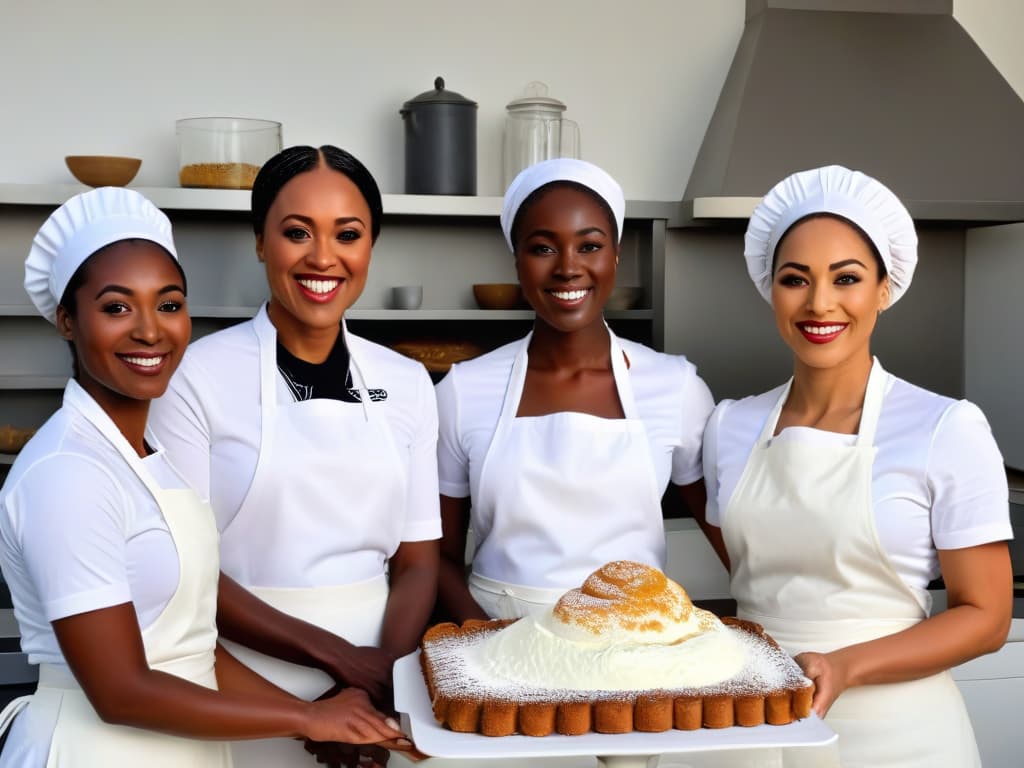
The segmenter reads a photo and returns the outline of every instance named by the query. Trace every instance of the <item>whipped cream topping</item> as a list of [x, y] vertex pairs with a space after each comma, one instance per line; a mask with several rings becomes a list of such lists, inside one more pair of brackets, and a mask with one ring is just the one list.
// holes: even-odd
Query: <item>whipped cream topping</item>
[[[629, 634], [620, 628], [606, 636], [581, 633], [579, 627], [565, 624], [552, 613], [522, 619], [500, 631], [492, 633], [475, 645], [465, 649], [466, 670], [475, 677], [500, 683], [570, 690], [602, 690], [625, 691], [703, 687], [730, 679], [743, 669], [747, 660], [747, 644], [712, 616], [695, 612], [686, 628], [673, 628], [665, 632], [666, 637], [684, 637], [666, 642], [653, 641], [650, 632], [638, 632], [639, 638], [629, 639]], [[704, 628], [695, 634], [688, 631], [699, 626]]]
[[743, 669], [747, 658], [747, 647], [711, 613], [694, 607], [684, 589], [659, 571], [639, 563], [615, 561], [592, 573], [580, 588], [568, 591], [551, 611], [524, 618], [486, 638], [467, 652], [467, 667], [478, 676], [522, 684], [553, 687], [566, 690], [624, 690], [703, 687], [729, 679]]

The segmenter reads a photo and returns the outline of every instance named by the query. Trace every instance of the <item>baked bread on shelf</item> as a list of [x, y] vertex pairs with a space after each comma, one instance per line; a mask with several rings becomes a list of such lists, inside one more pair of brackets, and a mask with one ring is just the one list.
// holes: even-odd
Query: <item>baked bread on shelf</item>
[[810, 715], [813, 684], [759, 624], [734, 618], [721, 619], [692, 605], [684, 590], [655, 568], [628, 561], [615, 561], [592, 573], [581, 588], [568, 591], [551, 611], [517, 620], [469, 621], [460, 626], [450, 623], [432, 626], [422, 638], [420, 660], [436, 720], [450, 730], [491, 736], [602, 733], [651, 732], [768, 724], [783, 725]]

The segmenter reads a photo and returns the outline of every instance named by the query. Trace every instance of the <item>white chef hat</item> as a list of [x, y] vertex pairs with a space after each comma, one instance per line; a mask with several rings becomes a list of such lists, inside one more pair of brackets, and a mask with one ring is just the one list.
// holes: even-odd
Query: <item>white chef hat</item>
[[837, 215], [853, 223], [865, 233], [877, 250], [886, 268], [890, 283], [890, 305], [896, 302], [910, 285], [917, 261], [917, 237], [911, 216], [895, 194], [878, 181], [862, 173], [837, 165], [833, 165], [796, 173], [779, 182], [762, 200], [751, 216], [745, 236], [745, 257], [749, 274], [762, 296], [771, 303], [772, 267], [778, 243], [792, 225], [810, 214], [827, 213]]
[[56, 319], [56, 309], [70, 280], [80, 265], [94, 253], [109, 244], [126, 239], [143, 239], [156, 243], [177, 260], [169, 219], [152, 202], [134, 190], [118, 187], [102, 187], [74, 196], [53, 212], [36, 234], [25, 264], [25, 289], [39, 312], [53, 324]]
[[531, 194], [544, 185], [555, 182], [573, 182], [588, 188], [600, 197], [609, 207], [615, 219], [619, 240], [621, 240], [625, 208], [625, 199], [620, 185], [605, 171], [592, 163], [572, 158], [557, 158], [539, 162], [521, 171], [512, 182], [505, 193], [500, 222], [509, 249], [514, 250], [511, 238], [511, 231], [517, 213], [522, 205]]

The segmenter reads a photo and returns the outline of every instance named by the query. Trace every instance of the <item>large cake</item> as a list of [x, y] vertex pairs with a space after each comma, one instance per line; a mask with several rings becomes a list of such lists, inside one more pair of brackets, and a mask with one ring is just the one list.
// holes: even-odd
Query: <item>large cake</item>
[[590, 575], [581, 588], [568, 591], [549, 612], [521, 619], [439, 624], [429, 629], [421, 642], [421, 662], [436, 719], [452, 731], [481, 733], [488, 736], [561, 734], [647, 732], [788, 723], [809, 715], [814, 685], [758, 624], [733, 618], [722, 619], [693, 605], [683, 588], [652, 567], [628, 561], [614, 561]]

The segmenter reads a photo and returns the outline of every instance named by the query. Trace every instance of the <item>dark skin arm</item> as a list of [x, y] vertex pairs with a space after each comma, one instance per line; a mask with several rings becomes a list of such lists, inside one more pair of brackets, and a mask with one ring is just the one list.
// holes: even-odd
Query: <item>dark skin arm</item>
[[66, 661], [93, 707], [105, 722], [142, 728], [185, 737], [213, 739], [240, 739], [284, 736], [361, 743], [375, 743], [404, 737], [398, 730], [385, 722], [385, 716], [373, 709], [365, 692], [352, 688], [331, 699], [309, 703], [288, 695], [254, 675], [222, 650], [217, 655], [218, 680], [224, 690], [213, 690], [148, 667], [133, 604], [126, 603], [53, 621], [54, 632]]
[[217, 624], [221, 636], [270, 656], [298, 664], [321, 669], [340, 683], [365, 690], [376, 701], [381, 701], [390, 685], [393, 658], [380, 648], [354, 645], [328, 631], [278, 610], [258, 598], [225, 574], [221, 573], [218, 588]]
[[707, 522], [706, 517], [706, 510], [707, 496], [703, 479], [694, 483], [683, 486], [675, 486], [686, 507], [705, 535], [709, 543], [728, 572], [730, 566], [728, 554], [720, 528]]
[[453, 621], [461, 623], [468, 619], [488, 619], [487, 614], [474, 599], [469, 591], [466, 579], [465, 552], [469, 525], [471, 501], [470, 497], [458, 498], [441, 495], [440, 502], [442, 525], [441, 556], [438, 585], [439, 602], [444, 611]]
[[402, 542], [389, 562], [390, 591], [382, 626], [381, 648], [394, 659], [404, 656], [417, 648], [431, 614], [436, 597], [439, 563], [439, 544], [437, 540]]

